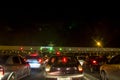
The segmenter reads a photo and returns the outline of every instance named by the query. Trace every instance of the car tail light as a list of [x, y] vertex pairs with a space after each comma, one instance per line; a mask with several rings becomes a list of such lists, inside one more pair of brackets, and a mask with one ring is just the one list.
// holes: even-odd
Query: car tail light
[[93, 64], [97, 64], [97, 61], [95, 60], [92, 61]]
[[0, 67], [0, 76], [1, 78], [4, 74], [4, 68], [2, 67]]
[[80, 72], [83, 72], [83, 69], [79, 64], [78, 69]]
[[38, 56], [38, 54], [37, 53], [34, 53], [30, 54], [30, 56]]
[[41, 58], [37, 60], [39, 61], [37, 62], [42, 63], [42, 59]]
[[61, 53], [59, 51], [55, 53], [57, 54], [55, 55], [60, 56]]
[[51, 67], [49, 66], [51, 65], [48, 65], [45, 67], [45, 71], [48, 72], [49, 72]]
[[63, 63], [66, 63], [67, 62], [67, 58], [65, 57], [63, 57], [62, 60]]

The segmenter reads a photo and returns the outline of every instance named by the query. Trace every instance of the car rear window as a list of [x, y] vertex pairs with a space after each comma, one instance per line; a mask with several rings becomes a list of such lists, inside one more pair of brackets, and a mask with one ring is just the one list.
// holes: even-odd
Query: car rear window
[[70, 57], [66, 56], [68, 57], [64, 56], [59, 56], [61, 57], [52, 57], [49, 61], [50, 64], [56, 64], [57, 65], [62, 64], [60, 65], [65, 64], [63, 65], [67, 64], [68, 65], [73, 64], [77, 64], [78, 62], [78, 60], [74, 57]]

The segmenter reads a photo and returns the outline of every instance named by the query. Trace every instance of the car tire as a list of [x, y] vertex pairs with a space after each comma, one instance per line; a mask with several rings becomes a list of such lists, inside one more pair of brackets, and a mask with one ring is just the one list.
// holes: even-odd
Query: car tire
[[101, 80], [108, 80], [108, 79], [105, 72], [103, 71], [102, 71], [100, 76]]

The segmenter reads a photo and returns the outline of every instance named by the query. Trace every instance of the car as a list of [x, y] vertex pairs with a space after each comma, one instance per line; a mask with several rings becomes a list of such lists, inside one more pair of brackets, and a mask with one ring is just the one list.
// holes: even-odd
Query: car
[[41, 56], [34, 54], [29, 55], [25, 56], [25, 61], [29, 63], [30, 64], [30, 68], [33, 69], [37, 69], [42, 70], [44, 67], [44, 65], [42, 57], [39, 57]]
[[106, 56], [89, 56], [87, 60], [86, 58], [86, 67], [89, 71], [90, 69], [90, 73], [91, 72], [99, 71], [99, 69], [101, 65], [106, 63], [108, 60]]
[[83, 79], [84, 73], [84, 71], [82, 67], [78, 61], [76, 57], [72, 56], [60, 55], [58, 56], [54, 56], [50, 57], [50, 58], [47, 64], [46, 63], [45, 72], [45, 76], [46, 80], [70, 80]]
[[19, 80], [27, 76], [30, 76], [31, 72], [30, 65], [24, 61], [24, 60], [21, 56], [17, 55], [0, 55], [0, 80]]
[[118, 55], [114, 56], [112, 59], [111, 58], [109, 62], [105, 64], [100, 67], [100, 74], [101, 80], [120, 80], [120, 55]]

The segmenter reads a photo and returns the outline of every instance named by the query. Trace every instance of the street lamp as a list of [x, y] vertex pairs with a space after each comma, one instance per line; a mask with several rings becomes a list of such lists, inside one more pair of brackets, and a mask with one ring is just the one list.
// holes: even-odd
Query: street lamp
[[100, 42], [97, 42], [97, 46], [100, 47], [102, 46]]
[[102, 47], [102, 43], [100, 41], [96, 41], [95, 39], [96, 44], [98, 47]]

